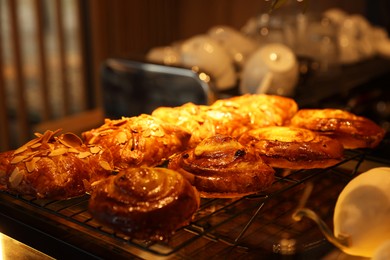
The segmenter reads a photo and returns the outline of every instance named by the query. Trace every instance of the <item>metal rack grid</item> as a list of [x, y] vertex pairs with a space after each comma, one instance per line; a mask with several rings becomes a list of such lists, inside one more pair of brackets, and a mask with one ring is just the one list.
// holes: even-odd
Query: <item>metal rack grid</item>
[[[121, 246], [122, 250], [134, 254], [147, 253], [158, 256], [183, 258], [206, 253], [208, 251], [223, 255], [238, 256], [256, 254], [300, 254], [327, 242], [313, 222], [307, 219], [295, 223], [291, 216], [297, 206], [304, 189], [309, 182], [314, 185], [314, 189], [308, 201], [307, 207], [314, 209], [331, 227], [332, 223], [333, 209], [339, 193], [350, 179], [357, 173], [363, 170], [361, 165], [366, 161], [367, 153], [363, 151], [346, 152], [345, 160], [333, 167], [325, 169], [301, 170], [288, 172], [283, 170], [278, 170], [276, 174], [276, 180], [270, 189], [263, 193], [236, 199], [202, 199], [200, 208], [195, 215], [191, 223], [177, 231], [169, 241], [159, 242], [150, 242], [135, 240], [101, 225], [92, 218], [87, 209], [89, 195], [64, 201], [38, 200], [28, 197], [3, 194], [12, 198], [20, 204], [34, 209], [34, 214], [50, 217], [55, 221], [63, 223], [74, 229], [81, 229], [90, 236], [100, 239], [106, 243], [113, 243]], [[290, 242], [287, 249], [281, 244], [282, 240]]]

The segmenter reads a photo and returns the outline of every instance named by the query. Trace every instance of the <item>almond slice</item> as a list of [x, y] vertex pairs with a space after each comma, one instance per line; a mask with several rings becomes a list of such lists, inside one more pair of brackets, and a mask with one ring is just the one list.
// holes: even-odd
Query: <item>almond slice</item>
[[59, 142], [70, 148], [71, 147], [78, 147], [82, 145], [83, 143], [83, 141], [76, 135], [72, 133], [68, 132], [60, 136], [58, 139]]
[[119, 144], [123, 144], [126, 143], [127, 139], [127, 137], [125, 133], [123, 132], [119, 132], [116, 137], [116, 139]]
[[32, 152], [25, 155], [26, 158], [23, 160], [24, 162], [32, 160], [36, 155], [41, 153], [41, 151], [34, 151], [36, 152]]
[[110, 171], [112, 171], [112, 168], [108, 162], [104, 161], [100, 161], [99, 164], [103, 169]]
[[40, 161], [40, 157], [34, 157], [32, 160], [25, 162], [26, 166], [28, 172], [30, 173], [35, 169], [36, 163], [39, 159]]
[[64, 154], [69, 150], [66, 148], [60, 148], [56, 149], [50, 152], [48, 156], [51, 157], [55, 156], [59, 156]]
[[14, 151], [14, 155], [19, 154], [27, 150], [28, 148], [28, 146], [26, 145], [24, 145], [18, 148]]
[[90, 151], [92, 154], [96, 154], [100, 152], [101, 150], [101, 148], [97, 146], [92, 146], [91, 148], [90, 146]]
[[19, 185], [23, 179], [23, 171], [18, 171], [20, 170], [16, 167], [12, 172], [9, 178], [9, 180], [11, 187], [15, 187]]
[[91, 155], [91, 153], [87, 151], [83, 152], [80, 152], [77, 157], [81, 159], [83, 159]]
[[30, 146], [30, 148], [35, 149], [41, 146], [43, 144], [39, 143], [37, 143], [35, 144]]
[[68, 152], [72, 153], [76, 153], [76, 154], [80, 153], [80, 151], [72, 147], [68, 149]]
[[11, 160], [11, 164], [16, 164], [22, 161], [27, 158], [29, 157], [24, 155], [18, 155], [20, 156], [16, 156]]

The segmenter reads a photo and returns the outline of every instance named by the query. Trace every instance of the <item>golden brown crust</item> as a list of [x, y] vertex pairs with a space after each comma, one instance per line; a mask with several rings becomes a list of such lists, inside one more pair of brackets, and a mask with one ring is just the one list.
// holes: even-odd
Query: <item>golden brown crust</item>
[[152, 116], [183, 127], [189, 131], [192, 135], [189, 143], [189, 147], [194, 147], [206, 138], [219, 134], [224, 135], [228, 135], [236, 138], [248, 130], [254, 128], [272, 125], [281, 125], [289, 121], [298, 108], [296, 102], [292, 99], [284, 97], [272, 95], [252, 95], [249, 94], [245, 95], [219, 100], [214, 103], [210, 106], [200, 105], [196, 105], [192, 103], [187, 103], [178, 107], [162, 107], [158, 108], [152, 112]]
[[89, 210], [93, 217], [101, 223], [110, 227], [116, 231], [128, 235], [132, 238], [150, 240], [160, 240], [169, 238], [175, 230], [189, 223], [199, 206], [200, 202], [199, 194], [191, 185], [188, 181], [175, 171], [164, 168], [156, 168], [145, 167], [141, 168], [128, 168], [115, 175], [96, 183], [93, 188], [89, 202]]
[[181, 151], [185, 148], [190, 137], [190, 133], [187, 132], [182, 128], [162, 121], [149, 115], [140, 115], [140, 116], [115, 120], [106, 119], [104, 124], [97, 129], [93, 129], [82, 134], [87, 143], [100, 145], [105, 149], [110, 150], [114, 158], [114, 164], [117, 169], [122, 169], [127, 167], [144, 166], [155, 166], [163, 162], [167, 158], [174, 153]]
[[261, 158], [253, 151], [237, 142], [234, 138], [222, 135], [217, 135], [212, 137], [205, 139], [194, 148], [187, 150], [180, 154], [174, 156], [169, 160], [168, 168], [176, 170], [188, 179], [198, 190], [202, 197], [217, 197], [226, 198], [239, 197], [263, 191], [271, 185], [274, 179], [274, 170], [263, 162]]
[[221, 108], [233, 110], [241, 114], [247, 115], [250, 117], [252, 128], [262, 127], [266, 126], [283, 125], [289, 122], [289, 121], [298, 110], [298, 106], [294, 99], [286, 97], [274, 95], [260, 94], [245, 94], [245, 95], [233, 97], [232, 98], [217, 100], [211, 107], [214, 109]]
[[80, 138], [70, 133], [54, 136], [59, 132], [47, 131], [42, 135], [37, 133], [37, 138], [33, 139], [14, 151], [7, 153], [8, 158], [4, 157], [7, 162], [0, 183], [5, 184], [5, 190], [11, 193], [22, 195], [29, 195], [41, 199], [66, 199], [85, 194], [88, 190], [91, 182], [111, 175], [113, 167], [111, 154], [104, 152], [99, 146], [87, 146], [83, 144]]
[[329, 167], [336, 164], [342, 160], [343, 156], [343, 146], [336, 140], [318, 134], [309, 130], [295, 127], [274, 126], [255, 129], [251, 130], [241, 136], [239, 140], [242, 143], [254, 147], [259, 153], [265, 162], [273, 167], [278, 168], [300, 169], [321, 168]]
[[12, 159], [13, 151], [8, 151], [0, 153], [0, 190], [4, 190], [3, 191], [7, 190], [7, 177], [9, 177], [7, 173], [8, 170], [7, 170], [9, 166]]
[[185, 128], [189, 132], [192, 134], [188, 146], [190, 147], [194, 147], [203, 140], [209, 137], [219, 134], [235, 136], [239, 135], [250, 127], [250, 119], [246, 114], [241, 114], [234, 110], [221, 107], [219, 108], [211, 108], [210, 106], [200, 105], [196, 105], [192, 103], [187, 103], [178, 107], [162, 107], [158, 108], [152, 112], [152, 116], [162, 119]]
[[375, 148], [382, 140], [385, 134], [385, 131], [372, 121], [367, 118], [358, 116], [352, 113], [343, 110], [335, 109], [300, 109], [291, 120], [291, 125], [312, 130], [340, 141], [346, 149], [367, 148]]

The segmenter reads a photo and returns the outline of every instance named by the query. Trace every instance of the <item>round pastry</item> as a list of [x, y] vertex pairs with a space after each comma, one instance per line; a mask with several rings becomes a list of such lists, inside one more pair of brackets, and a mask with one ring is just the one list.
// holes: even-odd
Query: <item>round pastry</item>
[[375, 148], [380, 143], [384, 136], [385, 131], [375, 123], [368, 118], [362, 117], [346, 111], [337, 109], [300, 109], [291, 120], [291, 125], [294, 126], [309, 129], [331, 137], [340, 141], [346, 149], [367, 148]]
[[104, 124], [98, 128], [83, 133], [82, 135], [88, 144], [100, 145], [105, 149], [110, 150], [114, 158], [114, 165], [116, 169], [122, 169], [127, 167], [146, 166], [155, 166], [160, 164], [171, 155], [177, 152], [181, 151], [185, 148], [190, 137], [190, 133], [178, 126], [164, 122], [164, 121], [146, 114], [129, 118], [123, 117], [122, 119], [114, 120], [106, 119]]
[[249, 116], [238, 112], [232, 109], [227, 109], [223, 107], [215, 108], [211, 108], [210, 106], [200, 105], [196, 105], [192, 103], [187, 103], [178, 107], [162, 107], [158, 108], [152, 112], [152, 116], [156, 117], [173, 124], [181, 126], [191, 133], [191, 137], [188, 146], [191, 147], [195, 147], [198, 143], [207, 138], [218, 134], [238, 136], [249, 128], [251, 122]]
[[298, 106], [294, 99], [277, 95], [257, 94], [244, 94], [246, 95], [232, 97], [227, 99], [222, 99], [217, 101], [211, 105], [211, 109], [219, 109], [223, 108], [227, 110], [232, 110], [236, 112], [250, 117], [252, 128], [262, 127], [266, 126], [283, 125], [287, 123], [298, 110]]
[[202, 197], [215, 198], [228, 198], [239, 197], [263, 191], [269, 187], [274, 181], [274, 171], [270, 166], [266, 165], [260, 157], [253, 150], [242, 145], [235, 139], [231, 137], [222, 135], [218, 135], [205, 139], [194, 148], [185, 151], [172, 157], [169, 161], [168, 168], [176, 170], [188, 179], [197, 189], [200, 193]]
[[140, 168], [129, 168], [122, 170], [116, 175], [95, 183], [92, 190], [88, 208], [92, 216], [99, 222], [115, 230], [136, 239], [151, 240], [164, 240], [168, 238], [179, 228], [189, 223], [200, 204], [200, 200], [198, 192], [193, 188], [189, 182], [178, 173], [172, 170], [164, 168], [158, 168], [142, 167]]
[[7, 173], [7, 169], [12, 159], [13, 151], [8, 151], [0, 153], [0, 190], [4, 190], [3, 191], [7, 190], [7, 177], [9, 177]]
[[58, 131], [47, 131], [43, 134], [36, 134], [38, 137], [30, 141], [14, 151], [8, 153], [7, 164], [1, 175], [2, 177], [0, 183], [5, 183], [5, 190], [11, 193], [22, 195], [29, 195], [41, 199], [66, 199], [85, 194], [89, 189], [91, 182], [104, 178], [112, 174], [113, 167], [111, 154], [103, 151], [99, 146], [87, 146], [83, 144], [81, 139], [72, 133], [68, 133], [57, 136]]
[[309, 130], [300, 128], [279, 126], [273, 126], [256, 129], [253, 129], [242, 135], [239, 140], [242, 143], [253, 147], [258, 151], [264, 162], [275, 168], [301, 169], [320, 168], [325, 168], [336, 164], [342, 160], [343, 156], [343, 146], [337, 140], [324, 136], [318, 134]]

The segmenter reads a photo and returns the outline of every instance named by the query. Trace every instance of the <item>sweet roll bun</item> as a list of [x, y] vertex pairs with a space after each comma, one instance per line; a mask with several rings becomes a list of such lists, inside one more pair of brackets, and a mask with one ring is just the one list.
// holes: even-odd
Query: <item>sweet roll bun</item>
[[141, 168], [128, 168], [120, 171], [117, 175], [109, 177], [94, 184], [88, 206], [89, 211], [96, 220], [118, 232], [125, 234], [135, 239], [150, 240], [163, 240], [167, 239], [179, 228], [189, 223], [200, 205], [200, 198], [198, 192], [193, 188], [189, 182], [178, 173], [172, 170], [164, 168], [160, 168], [143, 167]]
[[300, 109], [291, 120], [291, 125], [294, 126], [309, 129], [338, 140], [342, 143], [345, 149], [370, 148], [375, 148], [382, 140], [385, 134], [384, 130], [374, 122], [367, 118], [359, 116], [344, 110], [327, 108], [329, 109]]
[[252, 127], [253, 128], [268, 126], [283, 125], [288, 123], [289, 121], [298, 110], [298, 106], [294, 99], [277, 95], [257, 94], [244, 94], [246, 95], [237, 96], [225, 99], [220, 99], [211, 105], [211, 109], [219, 109], [223, 108], [226, 110], [236, 111], [238, 113], [249, 116], [251, 121]]
[[229, 136], [219, 135], [205, 139], [194, 148], [189, 149], [172, 157], [169, 161], [168, 168], [176, 170], [188, 179], [197, 189], [200, 193], [202, 197], [211, 198], [229, 198], [240, 197], [266, 190], [274, 182], [274, 171], [270, 166], [266, 165], [260, 157], [251, 149], [242, 145], [235, 139]]
[[223, 135], [237, 136], [251, 128], [250, 117], [232, 109], [227, 109], [224, 107], [214, 108], [204, 105], [196, 105], [192, 103], [187, 103], [178, 107], [162, 107], [158, 108], [152, 112], [152, 116], [156, 117], [171, 123], [181, 126], [191, 133], [191, 137], [188, 146], [193, 148], [203, 140], [212, 136], [220, 134]]
[[343, 159], [343, 146], [337, 140], [324, 136], [318, 134], [309, 130], [300, 128], [283, 126], [270, 126], [251, 130], [242, 135], [239, 140], [243, 144], [251, 146], [260, 154], [264, 162], [275, 168], [299, 169], [322, 168], [329, 167], [338, 163]]

